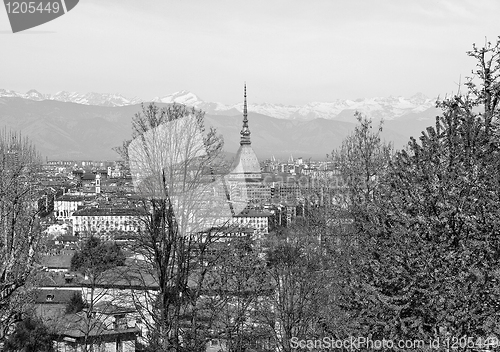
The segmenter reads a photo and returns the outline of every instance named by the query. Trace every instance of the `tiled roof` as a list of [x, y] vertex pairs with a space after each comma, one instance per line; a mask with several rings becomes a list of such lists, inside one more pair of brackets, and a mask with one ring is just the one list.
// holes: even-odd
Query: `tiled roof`
[[57, 198], [56, 197], [56, 201], [74, 201], [72, 202], [81, 201], [86, 201], [95, 199], [95, 196], [74, 195], [69, 194], [65, 194], [61, 196]]
[[[57, 272], [42, 272], [38, 284], [39, 287], [46, 287], [44, 288], [53, 287], [76, 287], [80, 286], [79, 282], [83, 280], [83, 277], [79, 274], [72, 274]], [[65, 280], [68, 279], [68, 282]]]
[[109, 335], [137, 334], [141, 331], [136, 327], [124, 329], [114, 330], [107, 329], [102, 323], [95, 319], [88, 324], [82, 312], [78, 313], [72, 314], [67, 314], [62, 317], [56, 327], [58, 334], [75, 338], [85, 337], [85, 333], [89, 326], [91, 327], [88, 336], [91, 337]]
[[79, 210], [73, 213], [73, 216], [139, 216], [146, 215], [146, 212], [140, 209], [132, 208], [88, 208]]
[[69, 269], [71, 266], [71, 259], [73, 255], [69, 254], [70, 255], [46, 255], [41, 258], [41, 265], [48, 268], [54, 268]]
[[[36, 292], [35, 303], [59, 304], [64, 303], [69, 303], [71, 299], [76, 292], [82, 294], [78, 291], [68, 289], [46, 289], [42, 290], [37, 290]], [[48, 298], [48, 296], [52, 296], [52, 299]]]
[[[152, 276], [150, 272], [141, 261], [127, 260], [126, 265], [113, 268], [103, 273], [96, 284], [96, 286], [101, 287], [134, 288], [148, 290], [156, 290], [159, 288], [157, 279]], [[82, 286], [88, 286], [90, 281], [83, 280], [82, 282]]]

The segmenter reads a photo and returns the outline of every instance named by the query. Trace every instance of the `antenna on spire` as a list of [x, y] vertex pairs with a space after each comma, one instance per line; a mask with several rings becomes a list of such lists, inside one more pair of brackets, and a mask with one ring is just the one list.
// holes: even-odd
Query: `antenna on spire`
[[244, 108], [243, 112], [244, 118], [244, 122], [247, 121], [245, 122], [249, 121], [247, 119], [247, 103], [246, 86], [246, 81], [244, 84]]

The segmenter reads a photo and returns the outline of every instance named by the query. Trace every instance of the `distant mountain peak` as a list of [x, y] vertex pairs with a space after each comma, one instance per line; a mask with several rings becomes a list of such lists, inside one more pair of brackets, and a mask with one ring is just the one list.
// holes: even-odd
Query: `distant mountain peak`
[[25, 94], [41, 94], [41, 93], [34, 89], [32, 89], [30, 90]]
[[172, 103], [176, 103], [183, 104], [196, 107], [205, 102], [195, 94], [189, 91], [185, 90], [180, 90], [182, 91], [175, 92], [171, 94], [161, 97], [157, 97], [153, 99], [153, 102]]
[[43, 94], [34, 89], [32, 89], [25, 93], [25, 95], [30, 98], [28, 99], [39, 101], [47, 99], [45, 98], [47, 97]]
[[[418, 92], [410, 97], [409, 100], [410, 101], [418, 105], [425, 104], [429, 99], [427, 96], [420, 92]], [[435, 102], [435, 99], [434, 100]]]

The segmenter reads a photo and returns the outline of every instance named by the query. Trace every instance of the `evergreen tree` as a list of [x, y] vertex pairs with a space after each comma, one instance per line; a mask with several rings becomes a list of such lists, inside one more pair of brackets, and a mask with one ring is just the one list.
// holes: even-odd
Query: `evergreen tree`
[[4, 345], [4, 351], [8, 352], [12, 351], [39, 352], [54, 352], [52, 338], [49, 330], [40, 319], [32, 317], [27, 317], [17, 324], [14, 332], [6, 341]]
[[440, 337], [468, 337], [468, 347], [476, 346], [484, 338], [500, 333], [497, 327], [500, 292], [498, 285], [500, 274], [500, 224], [498, 206], [500, 198], [498, 119], [498, 100], [500, 96], [500, 47], [498, 43], [481, 49], [475, 48], [468, 54], [479, 61], [476, 76], [468, 80], [466, 94], [454, 96], [439, 103], [444, 113], [437, 117], [435, 126], [428, 128], [418, 141], [412, 138], [406, 149], [396, 154], [388, 170], [377, 182], [370, 211], [355, 213], [355, 230], [364, 249], [356, 262], [356, 292], [346, 301], [360, 332], [372, 334], [373, 338], [425, 339]]

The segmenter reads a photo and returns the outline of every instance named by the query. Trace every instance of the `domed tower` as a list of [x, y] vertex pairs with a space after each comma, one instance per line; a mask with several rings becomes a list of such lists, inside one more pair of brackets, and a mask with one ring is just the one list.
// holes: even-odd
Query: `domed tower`
[[245, 83], [244, 90], [243, 126], [240, 135], [241, 137], [240, 142], [240, 146], [238, 150], [230, 172], [232, 178], [252, 179], [260, 181], [262, 180], [262, 175], [260, 165], [256, 155], [251, 146], [250, 134], [251, 135], [248, 123], [247, 104], [246, 85]]
[[230, 187], [230, 196], [233, 201], [244, 200], [247, 202], [264, 201], [270, 197], [270, 190], [262, 184], [263, 179], [259, 161], [254, 151], [251, 146], [250, 131], [248, 123], [246, 85], [245, 83], [244, 91], [243, 126], [240, 132], [240, 145], [235, 158], [228, 175]]

